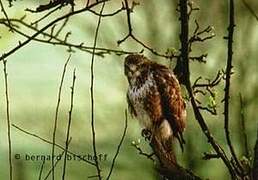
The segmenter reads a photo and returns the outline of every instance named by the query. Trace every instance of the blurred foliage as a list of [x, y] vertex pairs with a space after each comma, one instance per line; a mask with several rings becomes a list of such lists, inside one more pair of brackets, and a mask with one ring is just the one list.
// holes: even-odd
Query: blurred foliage
[[[10, 96], [11, 116], [12, 123], [47, 139], [51, 139], [57, 94], [60, 79], [63, 65], [68, 56], [67, 49], [60, 47], [31, 42], [31, 43], [8, 58], [8, 72]], [[258, 79], [257, 49], [258, 45], [258, 23], [245, 7], [241, 1], [236, 1], [236, 27], [234, 49], [234, 74], [232, 78], [230, 118], [231, 136], [238, 155], [242, 157], [244, 151], [241, 138], [239, 93], [241, 93], [244, 101], [244, 112], [250, 151], [253, 149], [257, 127]], [[123, 73], [123, 57], [112, 54], [104, 57], [96, 57], [95, 66], [95, 88], [97, 147], [99, 153], [108, 155], [106, 161], [101, 162], [104, 176], [108, 171], [116, 148], [122, 134], [124, 121], [124, 109], [127, 107], [125, 97], [127, 83]], [[69, 64], [61, 102], [61, 108], [57, 136], [57, 142], [64, 145], [73, 68], [77, 68], [77, 77], [75, 91], [74, 113], [71, 132], [72, 139], [70, 150], [79, 154], [92, 154], [90, 123], [90, 63], [91, 55], [77, 50], [73, 54]], [[140, 5], [135, 7], [132, 19], [134, 33], [144, 42], [160, 52], [164, 53], [169, 49], [176, 51], [179, 47], [179, 27], [178, 14], [176, 10], [176, 1], [139, 0]], [[208, 53], [206, 65], [194, 61], [191, 65], [192, 82], [200, 76], [211, 79], [216, 76], [217, 71], [225, 67], [227, 47], [226, 42], [223, 38], [227, 32], [227, 1], [205, 1], [195, 0], [194, 5], [199, 7], [200, 11], [193, 13], [191, 20], [191, 32], [195, 29], [194, 19], [198, 20], [200, 27], [213, 26], [216, 37], [204, 43], [200, 43], [193, 48], [193, 55]], [[229, 177], [225, 167], [221, 160], [202, 161], [202, 153], [212, 151], [194, 118], [189, 104], [188, 109], [187, 128], [185, 133], [186, 139], [186, 150], [183, 154], [178, 151], [178, 162], [205, 178], [216, 179], [228, 179]], [[156, 179], [153, 162], [137, 154], [136, 150], [131, 145], [131, 141], [138, 141], [140, 137], [140, 128], [136, 120], [130, 118], [127, 135], [117, 161], [112, 179], [122, 179], [126, 180], [137, 179]], [[139, 51], [143, 48], [130, 39], [118, 47], [116, 42], [127, 34], [127, 25], [125, 12], [113, 17], [104, 18], [101, 25], [98, 46], [112, 48], [119, 48], [123, 50]], [[94, 33], [98, 17], [88, 13], [83, 13], [70, 19], [61, 36], [65, 36], [65, 32], [72, 31], [69, 41], [79, 43], [83, 41], [89, 46], [93, 44]], [[13, 154], [20, 154], [23, 158], [26, 154], [33, 155], [50, 155], [52, 146], [12, 128]], [[205, 118], [212, 132], [222, 146], [227, 150], [223, 129], [223, 106], [221, 102], [223, 95], [223, 82], [216, 89], [216, 98], [209, 97], [205, 100], [207, 104], [218, 107], [218, 116], [212, 116], [204, 111]], [[0, 132], [0, 160], [3, 164], [0, 170], [0, 179], [8, 179], [8, 165], [4, 93], [3, 72], [0, 70], [0, 117], [1, 121]], [[37, 179], [42, 162], [19, 160], [13, 159], [16, 179]], [[26, 13], [28, 22], [38, 19], [40, 15], [23, 12], [25, 8], [37, 7], [41, 1], [26, 1], [14, 1], [14, 6], [6, 9], [10, 17], [19, 18]], [[81, 179], [95, 174], [94, 168], [82, 162], [72, 160], [68, 165], [67, 179]], [[4, 26], [0, 26], [0, 50], [1, 54], [14, 47], [23, 38], [10, 32]], [[121, 6], [121, 1], [114, 1], [105, 8], [105, 12], [112, 12]], [[154, 56], [145, 49], [144, 54], [156, 61], [168, 65], [170, 61]], [[47, 160], [43, 172], [45, 176], [52, 163]], [[62, 170], [62, 161], [57, 167], [56, 177], [60, 177]], [[47, 19], [44, 23], [60, 14], [64, 13], [68, 9], [63, 9]], [[258, 10], [258, 1], [249, 1], [254, 10]], [[143, 140], [141, 144], [149, 153], [150, 149], [147, 144]], [[83, 1], [78, 1], [76, 6], [82, 6]], [[4, 2], [6, 8], [8, 3]]]

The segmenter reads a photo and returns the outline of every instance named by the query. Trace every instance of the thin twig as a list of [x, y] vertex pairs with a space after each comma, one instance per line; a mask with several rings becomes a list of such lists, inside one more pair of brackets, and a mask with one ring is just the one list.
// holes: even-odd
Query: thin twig
[[[28, 135], [36, 138], [39, 139], [44, 142], [51, 145], [54, 143], [38, 135], [25, 130], [20, 127], [16, 126], [18, 125], [12, 124], [13, 127], [22, 132]], [[68, 150], [67, 152], [75, 157], [76, 157], [82, 161], [83, 162], [85, 162], [93, 166], [95, 166], [95, 163], [92, 162], [85, 159], [79, 155], [78, 155], [75, 153]], [[65, 148], [60, 145], [56, 143], [57, 144], [53, 144], [57, 147], [62, 150], [65, 150]]]
[[242, 1], [245, 6], [256, 20], [258, 21], [258, 16], [251, 6], [245, 1], [247, 0], [242, 0]]
[[150, 47], [140, 40], [133, 34], [133, 30], [131, 21], [131, 17], [130, 15], [132, 11], [133, 10], [129, 7], [128, 0], [124, 0], [126, 11], [127, 18], [128, 30], [128, 34], [122, 39], [117, 41], [118, 46], [119, 45], [124, 42], [129, 38], [131, 38], [136, 42], [155, 55], [158, 56], [168, 59], [172, 59], [176, 57], [177, 57], [177, 56], [173, 54], [169, 55], [165, 54], [162, 54]]
[[48, 17], [49, 16], [53, 13], [59, 9], [60, 9], [61, 6], [57, 7], [54, 9], [50, 11], [46, 14], [37, 20], [31, 23], [31, 25], [33, 25], [37, 24]]
[[227, 45], [228, 49], [227, 56], [227, 61], [225, 75], [226, 73], [225, 81], [225, 85], [224, 92], [225, 90], [224, 97], [224, 127], [226, 139], [228, 146], [230, 150], [231, 155], [237, 166], [242, 172], [243, 170], [243, 169], [238, 159], [231, 141], [230, 135], [229, 124], [229, 106], [230, 94], [229, 96], [230, 88], [230, 83], [232, 67], [233, 55], [233, 39], [235, 23], [234, 15], [235, 17], [234, 10], [234, 0], [229, 0], [229, 20], [228, 35], [227, 39], [228, 43]]
[[60, 9], [65, 6], [69, 4], [72, 6], [74, 6], [73, 1], [61, 0], [53, 0], [55, 1], [51, 1], [47, 4], [40, 5], [35, 9], [37, 10], [28, 9], [27, 7], [26, 11], [33, 13], [37, 13], [49, 10], [57, 6], [59, 6]]
[[[52, 138], [53, 145], [52, 146], [52, 156], [53, 158], [55, 154], [55, 152], [56, 133], [58, 122], [59, 108], [61, 100], [62, 88], [65, 75], [66, 71], [66, 68], [69, 61], [71, 57], [71, 54], [70, 54], [67, 60], [64, 65], [62, 74], [60, 83], [58, 93], [57, 103], [55, 113], [54, 124]], [[54, 180], [55, 178], [55, 171], [53, 168], [52, 174], [52, 179]], [[54, 160], [52, 157], [51, 161], [52, 167], [54, 166]]]
[[54, 37], [58, 37], [61, 32], [64, 28], [68, 22], [69, 21], [69, 17], [67, 17], [64, 21], [63, 23], [54, 36]]
[[120, 151], [120, 149], [124, 140], [126, 134], [128, 121], [128, 117], [127, 110], [125, 110], [125, 121], [124, 130], [120, 141], [117, 147], [116, 153], [114, 157], [113, 158], [110, 170], [108, 175], [106, 179], [107, 180], [109, 180], [112, 174], [113, 169], [115, 164], [116, 159]]
[[[102, 17], [103, 16], [99, 16], [97, 25], [95, 33], [93, 48], [93, 52], [92, 55], [90, 71], [91, 71], [91, 84], [90, 88], [91, 100], [91, 121], [92, 139], [92, 145], [94, 156], [97, 157], [96, 139], [95, 124], [95, 119], [94, 102], [94, 66], [95, 52], [95, 48], [97, 44], [97, 40]], [[96, 167], [98, 179], [100, 180], [102, 179], [101, 175], [101, 171], [99, 165], [98, 158], [93, 159], [95, 160]], [[102, 14], [105, 6], [105, 1], [102, 5], [100, 12], [100, 15]]]
[[8, 145], [8, 150], [9, 166], [9, 179], [12, 180], [13, 178], [13, 173], [12, 156], [12, 147], [11, 132], [11, 128], [10, 111], [9, 97], [8, 86], [8, 80], [7, 65], [7, 61], [5, 60], [3, 60], [4, 72], [5, 89], [6, 106], [6, 113], [7, 129]]
[[5, 53], [4, 52], [0, 58], [0, 62], [1, 61], [14, 53], [23, 47], [44, 31], [55, 24], [56, 23], [62, 20], [67, 18], [81, 13], [89, 10], [89, 9], [94, 7], [100, 4], [102, 4], [110, 0], [103, 0], [99, 2], [96, 2], [87, 7], [80, 9], [76, 11], [71, 12], [58, 18], [57, 18], [46, 25], [37, 32], [33, 34], [30, 38], [20, 43], [15, 47], [9, 51]]
[[126, 9], [126, 8], [122, 6], [121, 8], [111, 13], [105, 14], [100, 14], [100, 13], [93, 11], [95, 10], [90, 9], [89, 12], [93, 13], [95, 15], [104, 17], [108, 17], [113, 16], [121, 12]]
[[156, 154], [155, 153], [151, 153], [149, 154], [143, 151], [141, 147], [138, 145], [140, 144], [132, 143], [132, 146], [138, 151], [139, 155], [143, 156], [152, 161], [155, 162], [155, 159], [152, 157]]
[[63, 172], [62, 176], [62, 180], [66, 179], [65, 178], [66, 166], [67, 159], [66, 161], [67, 157], [67, 152], [69, 144], [70, 132], [72, 120], [73, 105], [74, 101], [74, 90], [76, 77], [75, 73], [75, 69], [74, 68], [73, 75], [73, 79], [71, 88], [71, 92], [70, 107], [68, 119], [67, 131], [66, 136], [65, 150], [64, 157]]
[[[62, 158], [66, 150], [64, 148], [62, 152], [60, 155], [60, 159], [57, 159], [57, 160], [54, 165], [54, 167], [51, 167], [51, 168], [44, 179], [45, 180], [47, 180], [52, 171], [53, 171]], [[69, 145], [72, 139], [71, 137], [68, 142], [68, 146]]]
[[[37, 38], [33, 38], [32, 40], [43, 43], [48, 44], [63, 46], [65, 46], [69, 48], [76, 48], [82, 51], [87, 52], [92, 54], [93, 47], [87, 46], [84, 45], [84, 43], [76, 44], [68, 42], [58, 38], [57, 37], [47, 33], [44, 32], [40, 33], [44, 36], [48, 37], [50, 40], [46, 40]], [[113, 53], [117, 55], [129, 54], [133, 54], [138, 53], [140, 52], [133, 52], [121, 50], [105, 48], [103, 47], [97, 47], [94, 49], [98, 52], [95, 52], [96, 57], [97, 56], [104, 57], [105, 54], [108, 54]], [[17, 22], [37, 32], [39, 31], [37, 28], [33, 27], [26, 23], [20, 20], [16, 19], [10, 19], [11, 22]], [[19, 30], [13, 27], [13, 31], [14, 31], [23, 36], [29, 39], [31, 36], [27, 34], [26, 34], [21, 30]], [[7, 24], [5, 21], [5, 19], [0, 19], [0, 24], [3, 24], [7, 26]], [[55, 40], [56, 41], [49, 41], [51, 40]]]
[[221, 158], [220, 157], [220, 155], [212, 153], [209, 153], [205, 152], [203, 157], [201, 158], [204, 160], [217, 159]]
[[42, 175], [45, 163], [45, 158], [42, 162], [39, 174], [39, 180], [41, 180]]
[[8, 26], [12, 32], [12, 26], [7, 13], [5, 10], [4, 6], [2, 2], [2, 0], [0, 0], [1, 11], [2, 11], [4, 15], [7, 20], [8, 24]]

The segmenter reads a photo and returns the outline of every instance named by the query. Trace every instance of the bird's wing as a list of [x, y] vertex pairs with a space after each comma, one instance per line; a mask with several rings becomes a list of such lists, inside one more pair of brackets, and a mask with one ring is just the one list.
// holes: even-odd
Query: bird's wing
[[128, 109], [131, 115], [135, 117], [137, 116], [137, 114], [132, 102], [129, 97], [128, 92], [127, 91], [127, 99]]
[[158, 91], [156, 86], [152, 85], [154, 86], [150, 86], [148, 92], [144, 98], [144, 106], [145, 110], [148, 114], [148, 115], [152, 121], [154, 125], [158, 125], [157, 126], [163, 121], [162, 112], [161, 100], [160, 95]]
[[161, 102], [163, 117], [167, 119], [173, 131], [174, 136], [175, 136], [181, 141], [180, 144], [184, 143], [184, 142], [182, 135], [183, 130], [184, 132], [185, 124], [185, 120], [186, 116], [185, 105], [184, 101], [181, 95], [180, 85], [179, 85], [178, 81], [175, 76], [169, 69], [164, 66], [156, 64], [154, 64], [152, 68], [153, 68], [152, 72], [160, 95], [161, 97]]

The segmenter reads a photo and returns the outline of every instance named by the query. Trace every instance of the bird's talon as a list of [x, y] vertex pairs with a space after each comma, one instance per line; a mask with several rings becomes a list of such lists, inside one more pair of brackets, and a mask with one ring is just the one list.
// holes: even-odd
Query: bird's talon
[[141, 133], [142, 137], [146, 138], [144, 139], [146, 140], [150, 140], [152, 135], [151, 131], [147, 129], [143, 129]]

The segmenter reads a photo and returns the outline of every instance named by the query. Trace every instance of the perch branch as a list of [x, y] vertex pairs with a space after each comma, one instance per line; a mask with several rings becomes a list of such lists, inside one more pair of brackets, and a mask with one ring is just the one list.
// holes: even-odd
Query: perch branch
[[161, 175], [164, 178], [171, 180], [200, 180], [202, 179], [191, 172], [191, 171], [186, 169], [182, 167], [177, 164], [175, 155], [173, 151], [168, 152], [164, 147], [157, 136], [155, 135], [154, 135], [150, 144], [155, 154], [158, 158], [160, 163], [160, 165], [158, 168], [159, 171]]

